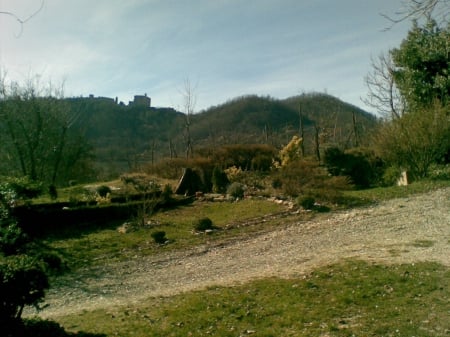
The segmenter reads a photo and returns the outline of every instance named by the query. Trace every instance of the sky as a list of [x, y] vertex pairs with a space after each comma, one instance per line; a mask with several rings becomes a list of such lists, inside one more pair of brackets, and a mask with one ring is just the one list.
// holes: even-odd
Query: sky
[[371, 69], [371, 59], [400, 45], [410, 27], [410, 23], [399, 24], [386, 31], [390, 24], [381, 14], [393, 15], [402, 8], [402, 0], [126, 0], [0, 0], [0, 12], [11, 12], [22, 21], [36, 14], [22, 25], [11, 15], [0, 14], [0, 68], [9, 80], [23, 82], [31, 77], [40, 76], [42, 82], [64, 84], [65, 97], [73, 97], [94, 95], [116, 98], [126, 103], [136, 95], [146, 94], [152, 98], [152, 106], [169, 107], [182, 110], [185, 82], [189, 81], [195, 100], [195, 111], [200, 111], [240, 96], [254, 94], [281, 99], [309, 92], [324, 92], [371, 112], [361, 99], [368, 95], [363, 79]]

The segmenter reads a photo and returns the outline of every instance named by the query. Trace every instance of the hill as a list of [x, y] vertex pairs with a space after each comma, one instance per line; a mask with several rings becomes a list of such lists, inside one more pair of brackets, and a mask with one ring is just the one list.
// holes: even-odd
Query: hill
[[[287, 143], [293, 136], [300, 133], [302, 120], [306, 149], [311, 152], [314, 136], [317, 131], [320, 135], [322, 143], [331, 143], [346, 147], [354, 146], [376, 125], [376, 117], [356, 107], [329, 95], [312, 93], [293, 97], [283, 100], [252, 95], [239, 97], [191, 116], [190, 133], [194, 143], [194, 150], [206, 147], [216, 147], [227, 144], [268, 144], [279, 147]], [[110, 98], [74, 98], [66, 99], [77, 118], [76, 127], [80, 128], [94, 147], [97, 165], [109, 174], [116, 174], [128, 170], [137, 169], [141, 163], [155, 162], [163, 158], [184, 156], [186, 135], [185, 128], [186, 119], [184, 114], [173, 109], [118, 104]]]

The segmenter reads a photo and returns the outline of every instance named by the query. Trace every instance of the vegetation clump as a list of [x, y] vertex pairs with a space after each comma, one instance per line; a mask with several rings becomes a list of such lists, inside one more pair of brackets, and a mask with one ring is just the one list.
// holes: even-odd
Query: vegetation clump
[[212, 176], [212, 188], [213, 192], [218, 193], [222, 193], [226, 191], [226, 188], [229, 183], [228, 177], [227, 176], [225, 172], [217, 166], [213, 169]]
[[210, 230], [212, 230], [216, 228], [213, 224], [212, 220], [206, 216], [195, 221], [194, 226], [195, 231], [204, 232]]
[[103, 185], [101, 185], [97, 187], [96, 190], [97, 193], [100, 197], [105, 198], [110, 194], [111, 194], [111, 188], [109, 186]]
[[166, 232], [164, 231], [156, 231], [151, 233], [151, 237], [152, 237], [155, 243], [160, 244], [165, 244], [168, 240], [166, 237]]
[[313, 210], [315, 206], [315, 200], [313, 197], [309, 196], [305, 196], [303, 197], [299, 197], [298, 202], [298, 204], [306, 210]]
[[233, 182], [228, 188], [227, 190], [227, 194], [231, 196], [232, 198], [237, 199], [242, 199], [244, 196], [245, 189], [243, 184], [237, 182]]

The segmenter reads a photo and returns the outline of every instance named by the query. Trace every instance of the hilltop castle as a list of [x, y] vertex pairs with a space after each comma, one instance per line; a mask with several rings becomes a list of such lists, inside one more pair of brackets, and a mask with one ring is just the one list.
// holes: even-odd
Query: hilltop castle
[[[146, 92], [144, 95], [135, 95], [133, 101], [129, 101], [129, 102], [128, 106], [141, 107], [151, 107], [151, 98], [147, 96]], [[93, 99], [106, 101], [117, 104], [124, 105], [123, 101], [122, 103], [121, 101], [119, 104], [117, 96], [115, 99], [107, 97], [96, 97], [92, 94], [90, 94], [88, 99]]]
[[147, 96], [146, 92], [144, 95], [135, 95], [133, 101], [129, 101], [129, 106], [135, 106], [150, 107], [151, 105], [151, 98]]

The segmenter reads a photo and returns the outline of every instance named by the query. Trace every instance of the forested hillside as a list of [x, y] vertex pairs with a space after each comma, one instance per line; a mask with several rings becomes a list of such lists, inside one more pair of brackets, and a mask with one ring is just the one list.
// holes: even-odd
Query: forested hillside
[[[191, 116], [190, 121], [190, 135], [193, 141], [194, 152], [206, 148], [211, 148], [232, 144], [269, 144], [278, 148], [288, 143], [293, 135], [304, 133], [306, 152], [312, 152], [315, 133], [319, 134], [321, 143], [338, 145], [344, 147], [359, 145], [364, 137], [376, 124], [375, 116], [329, 95], [312, 93], [281, 100], [268, 97], [250, 96], [239, 97]], [[72, 113], [77, 116], [76, 126], [86, 135], [94, 150], [97, 166], [107, 175], [136, 169], [144, 163], [156, 162], [163, 158], [185, 156], [186, 144], [186, 115], [171, 108], [162, 108], [131, 106], [116, 104], [111, 98], [67, 98]]]

